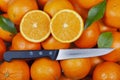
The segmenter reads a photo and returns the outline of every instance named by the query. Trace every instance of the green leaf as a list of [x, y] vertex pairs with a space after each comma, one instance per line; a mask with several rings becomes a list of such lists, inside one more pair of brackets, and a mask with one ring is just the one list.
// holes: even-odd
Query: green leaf
[[112, 32], [105, 32], [100, 35], [97, 43], [99, 48], [110, 48], [111, 44], [112, 46], [113, 39]]
[[18, 33], [17, 32], [17, 31], [13, 23], [8, 19], [2, 16], [0, 16], [0, 26], [1, 28], [14, 34]]
[[106, 0], [104, 0], [104, 1], [97, 5], [93, 7], [89, 10], [87, 19], [85, 23], [85, 29], [88, 27], [94, 22], [100, 19], [104, 16], [104, 14], [106, 7]]

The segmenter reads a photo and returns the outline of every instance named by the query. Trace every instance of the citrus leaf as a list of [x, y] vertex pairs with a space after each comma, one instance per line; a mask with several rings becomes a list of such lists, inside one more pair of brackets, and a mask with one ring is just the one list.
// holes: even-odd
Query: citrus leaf
[[18, 33], [17, 32], [17, 31], [13, 23], [8, 19], [2, 16], [0, 16], [0, 26], [1, 28], [14, 34]]
[[110, 48], [111, 44], [112, 46], [113, 39], [112, 32], [105, 32], [100, 35], [97, 43], [99, 48]]
[[104, 1], [97, 5], [93, 7], [89, 10], [87, 19], [85, 23], [85, 29], [88, 27], [94, 22], [100, 19], [104, 16], [104, 14], [106, 7], [106, 0], [104, 0]]

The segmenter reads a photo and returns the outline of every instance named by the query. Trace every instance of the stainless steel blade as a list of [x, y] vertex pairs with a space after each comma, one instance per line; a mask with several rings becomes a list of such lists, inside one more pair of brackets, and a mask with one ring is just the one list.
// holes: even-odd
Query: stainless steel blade
[[104, 48], [93, 48], [89, 49], [60, 49], [57, 57], [56, 60], [62, 60], [66, 59], [79, 58], [85, 58], [90, 57], [101, 56], [109, 53], [115, 49], [111, 48], [106, 48], [108, 49]]

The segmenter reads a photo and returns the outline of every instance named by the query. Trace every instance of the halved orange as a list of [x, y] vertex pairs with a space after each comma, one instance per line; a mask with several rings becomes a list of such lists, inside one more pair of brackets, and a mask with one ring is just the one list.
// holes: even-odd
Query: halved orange
[[82, 17], [76, 12], [74, 10], [64, 9], [65, 10], [61, 10], [54, 15], [50, 23], [50, 29], [52, 34], [55, 39], [63, 43], [70, 43], [76, 41], [81, 35], [83, 31], [84, 23]]
[[23, 37], [27, 40], [31, 42], [41, 42], [48, 38], [50, 34], [50, 25], [49, 27], [50, 22], [50, 18], [48, 14], [40, 10], [34, 10], [27, 12], [22, 19], [21, 23], [20, 24], [20, 31]]

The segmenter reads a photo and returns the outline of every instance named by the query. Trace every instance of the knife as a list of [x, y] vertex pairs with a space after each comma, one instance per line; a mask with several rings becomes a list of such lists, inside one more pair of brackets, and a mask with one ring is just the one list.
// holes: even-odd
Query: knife
[[11, 61], [13, 59], [34, 59], [44, 57], [49, 57], [53, 60], [62, 60], [66, 59], [79, 58], [85, 58], [90, 57], [101, 56], [109, 53], [115, 49], [112, 48], [93, 48], [89, 49], [66, 49], [52, 50], [26, 50], [16, 51], [18, 50], [14, 51], [8, 51], [4, 53], [4, 60], [7, 61]]

